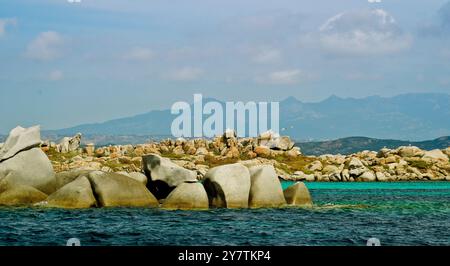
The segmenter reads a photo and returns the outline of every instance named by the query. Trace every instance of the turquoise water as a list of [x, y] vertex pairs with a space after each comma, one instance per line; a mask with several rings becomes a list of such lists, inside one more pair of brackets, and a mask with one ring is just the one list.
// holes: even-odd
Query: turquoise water
[[[206, 211], [173, 211], [145, 208], [112, 208], [77, 210], [44, 209], [40, 208], [0, 208], [0, 245], [65, 245], [67, 238], [78, 237], [83, 245], [347, 245], [360, 246], [365, 245], [367, 238], [378, 237], [383, 245], [450, 245], [450, 182], [340, 183], [329, 183], [307, 183], [315, 204], [314, 208], [250, 209], [233, 210], [221, 209], [214, 209]], [[284, 182], [283, 187], [289, 186], [290, 182]]]

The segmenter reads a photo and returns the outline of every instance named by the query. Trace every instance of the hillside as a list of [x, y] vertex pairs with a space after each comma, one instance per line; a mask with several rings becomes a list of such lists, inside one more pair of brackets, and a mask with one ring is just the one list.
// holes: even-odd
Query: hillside
[[365, 150], [377, 151], [384, 147], [393, 149], [402, 146], [407, 146], [409, 145], [416, 146], [424, 150], [443, 149], [450, 147], [450, 136], [446, 136], [437, 139], [425, 141], [416, 142], [397, 140], [390, 140], [376, 139], [364, 137], [351, 137], [328, 141], [308, 142], [304, 142], [296, 143], [296, 145], [300, 147], [304, 155], [314, 155], [316, 156], [324, 154], [341, 154], [346, 155]]

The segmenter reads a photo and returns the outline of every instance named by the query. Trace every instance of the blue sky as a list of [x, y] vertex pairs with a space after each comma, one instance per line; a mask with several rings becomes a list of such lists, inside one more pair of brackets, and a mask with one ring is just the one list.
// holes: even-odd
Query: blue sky
[[96, 122], [170, 107], [174, 101], [192, 101], [194, 92], [224, 100], [261, 101], [281, 100], [291, 95], [303, 101], [319, 101], [334, 94], [343, 97], [388, 96], [411, 92], [450, 92], [450, 2], [446, 0], [332, 0], [325, 1], [281, 0], [274, 1], [243, 0], [177, 0], [167, 1], [83, 0], [79, 3], [70, 3], [66, 0], [0, 0], [0, 132], [5, 133], [17, 125], [41, 124], [44, 129], [56, 129], [83, 123]]

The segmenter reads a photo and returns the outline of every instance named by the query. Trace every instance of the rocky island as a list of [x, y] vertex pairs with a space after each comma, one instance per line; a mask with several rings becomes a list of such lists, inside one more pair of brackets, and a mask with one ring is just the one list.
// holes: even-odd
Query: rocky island
[[[92, 143], [81, 145], [82, 134], [63, 138], [59, 143], [41, 140], [39, 126], [27, 128], [18, 127], [12, 130], [4, 144], [0, 144], [0, 205], [30, 205], [44, 207], [72, 208], [109, 207], [160, 207], [170, 209], [247, 208], [268, 208], [288, 206], [312, 206], [311, 195], [303, 182], [342, 182], [441, 181], [450, 180], [450, 149], [425, 151], [413, 146], [403, 146], [396, 149], [382, 149], [378, 151], [364, 151], [349, 155], [337, 155], [305, 156], [290, 138], [268, 131], [255, 138], [238, 138], [233, 130], [228, 130], [222, 135], [212, 139], [170, 139], [138, 145], [114, 145], [97, 147]], [[279, 180], [297, 181], [283, 191]]]

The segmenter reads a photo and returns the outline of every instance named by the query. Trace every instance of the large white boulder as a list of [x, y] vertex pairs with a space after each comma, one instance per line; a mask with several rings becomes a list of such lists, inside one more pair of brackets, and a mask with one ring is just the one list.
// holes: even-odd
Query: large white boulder
[[152, 193], [159, 199], [166, 198], [171, 191], [177, 186], [185, 182], [197, 182], [197, 176], [196, 172], [184, 168], [172, 162], [170, 159], [161, 157], [161, 156], [154, 154], [150, 154], [142, 157], [142, 163], [144, 172], [148, 179], [147, 186]]
[[348, 166], [350, 176], [351, 176], [355, 178], [361, 175], [367, 171], [368, 170], [361, 161], [357, 158], [352, 158], [349, 163]]
[[448, 161], [449, 157], [440, 150], [439, 149], [435, 149], [430, 151], [425, 151], [423, 158], [426, 158], [438, 160]]
[[402, 157], [420, 157], [424, 155], [424, 151], [419, 148], [415, 146], [401, 146], [396, 149], [397, 154]]
[[80, 147], [82, 134], [81, 133], [77, 133], [75, 136], [71, 137], [64, 137], [56, 147], [57, 151], [62, 153], [66, 153], [70, 152], [75, 151]]
[[251, 183], [249, 170], [243, 165], [239, 163], [224, 165], [212, 168], [207, 172], [203, 183], [209, 199], [209, 205], [213, 207], [238, 208], [248, 208], [249, 195]]
[[56, 182], [55, 175], [52, 164], [44, 152], [39, 148], [32, 148], [32, 149], [20, 152], [13, 157], [7, 160], [0, 162], [0, 180], [4, 179], [11, 183], [25, 185], [33, 187], [47, 194], [50, 194], [56, 190]]
[[34, 147], [38, 147], [41, 143], [40, 134], [40, 126], [34, 126], [29, 128], [25, 128], [18, 126], [10, 131], [10, 133], [7, 139], [3, 145], [0, 150], [0, 162], [8, 159], [14, 156], [21, 151], [29, 149]]
[[251, 180], [251, 184], [249, 198], [249, 207], [257, 208], [262, 207], [278, 207], [286, 204], [286, 202], [283, 193], [282, 187], [274, 168], [272, 165], [264, 165], [260, 166], [256, 166], [249, 168]]
[[279, 134], [272, 131], [266, 131], [268, 132], [261, 133], [258, 139], [259, 139], [259, 145], [267, 147], [271, 149], [277, 150], [281, 150], [285, 151], [289, 150], [293, 148], [295, 144], [288, 136], [280, 136]]
[[0, 181], [3, 180], [12, 184], [17, 184], [29, 186], [37, 189], [47, 194], [49, 194], [55, 191], [55, 174], [51, 162], [43, 151], [38, 147], [41, 143], [40, 136], [40, 126], [36, 126], [28, 128], [17, 127], [12, 130], [0, 152]]
[[179, 185], [170, 193], [164, 201], [162, 205], [163, 208], [172, 209], [208, 209], [209, 205], [208, 196], [202, 184], [195, 182], [187, 182]]
[[365, 172], [358, 177], [357, 180], [365, 182], [369, 182], [376, 181], [377, 179], [375, 173], [369, 170]]
[[159, 206], [157, 199], [152, 195], [142, 183], [131, 178], [130, 177], [114, 173], [107, 173], [99, 171], [96, 171], [89, 173], [88, 178], [98, 201], [97, 202], [99, 206], [106, 207], [154, 207]]
[[89, 180], [85, 176], [81, 176], [74, 181], [67, 184], [52, 194], [46, 199], [47, 203], [47, 206], [51, 207], [68, 208], [87, 208], [96, 206], [96, 201]]

